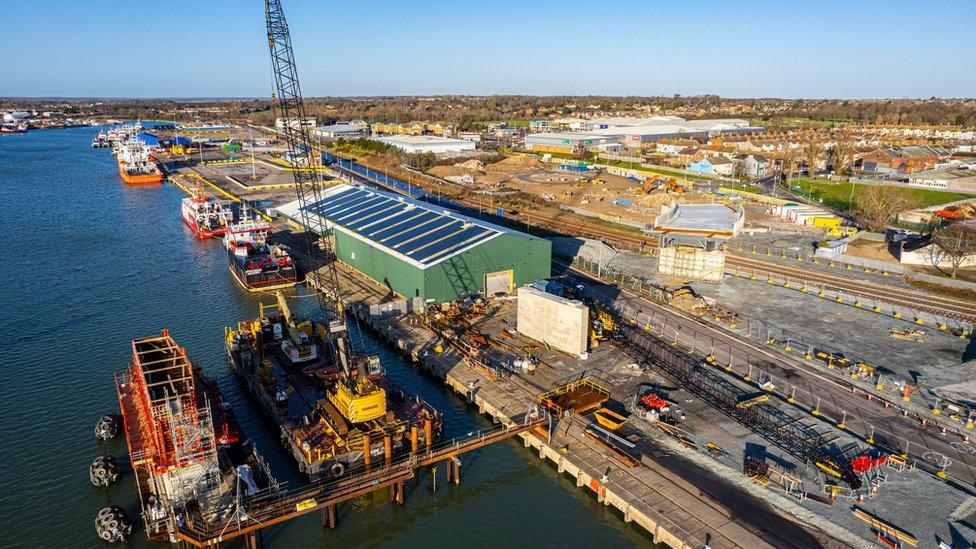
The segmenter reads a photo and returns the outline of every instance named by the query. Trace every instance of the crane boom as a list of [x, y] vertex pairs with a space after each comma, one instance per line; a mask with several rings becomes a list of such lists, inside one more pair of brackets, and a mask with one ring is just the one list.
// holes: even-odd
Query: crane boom
[[[320, 216], [309, 214], [309, 207], [322, 201], [322, 180], [310, 131], [305, 123], [306, 111], [300, 87], [289, 31], [280, 0], [265, 0], [267, 36], [275, 82], [275, 104], [277, 112], [284, 121], [282, 132], [288, 149], [288, 156], [298, 198], [301, 220], [309, 233], [306, 241], [308, 254], [313, 268], [308, 273], [317, 289], [316, 293], [320, 308], [327, 317], [330, 347], [333, 358], [348, 378], [351, 372], [350, 367], [354, 354], [346, 334], [346, 323], [341, 299], [338, 275], [334, 261], [335, 256], [326, 236], [326, 228]], [[318, 245], [313, 241], [321, 237]]]

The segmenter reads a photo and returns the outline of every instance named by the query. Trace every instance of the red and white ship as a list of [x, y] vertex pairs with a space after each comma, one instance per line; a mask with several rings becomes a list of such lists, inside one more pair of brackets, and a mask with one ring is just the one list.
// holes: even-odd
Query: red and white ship
[[191, 196], [183, 199], [181, 205], [181, 212], [183, 220], [194, 232], [201, 239], [224, 235], [233, 218], [233, 213], [227, 204], [220, 201], [206, 192], [202, 187], [198, 186], [194, 190]]
[[242, 208], [242, 220], [230, 226], [224, 236], [223, 241], [228, 252], [229, 268], [235, 279], [247, 290], [252, 292], [278, 289], [293, 286], [297, 280], [295, 265], [286, 250], [280, 246], [268, 244], [268, 238], [272, 227], [267, 222], [250, 219], [246, 208]]

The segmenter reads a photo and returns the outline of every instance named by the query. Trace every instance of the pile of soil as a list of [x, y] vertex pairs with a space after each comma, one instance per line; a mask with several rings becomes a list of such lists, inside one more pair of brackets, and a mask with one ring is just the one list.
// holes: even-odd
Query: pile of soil
[[535, 156], [527, 155], [515, 155], [498, 162], [491, 164], [486, 167], [486, 172], [516, 172], [538, 170], [542, 170], [546, 169], [546, 165]]
[[436, 177], [445, 178], [445, 177], [465, 175], [477, 176], [481, 174], [481, 172], [467, 168], [458, 166], [435, 166], [430, 168], [427, 173]]
[[455, 164], [453, 165], [457, 167], [464, 168], [480, 172], [484, 172], [486, 168], [484, 163], [482, 161], [475, 159], [471, 159], [466, 161]]

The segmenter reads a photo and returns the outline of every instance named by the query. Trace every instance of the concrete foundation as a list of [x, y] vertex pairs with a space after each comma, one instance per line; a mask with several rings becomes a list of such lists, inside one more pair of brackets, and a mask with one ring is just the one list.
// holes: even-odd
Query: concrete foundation
[[671, 277], [680, 278], [687, 278], [710, 282], [720, 282], [723, 278], [725, 266], [725, 252], [720, 250], [709, 251], [696, 247], [680, 246], [665, 247], [659, 250], [658, 272]]
[[518, 288], [518, 303], [517, 330], [528, 337], [547, 344], [552, 347], [572, 355], [577, 355], [587, 350], [589, 322], [589, 312], [587, 307], [581, 303], [543, 292], [529, 286]]

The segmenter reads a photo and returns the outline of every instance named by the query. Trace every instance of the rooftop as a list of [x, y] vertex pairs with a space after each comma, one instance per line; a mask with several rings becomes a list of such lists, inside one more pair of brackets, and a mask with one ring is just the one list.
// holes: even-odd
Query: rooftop
[[[320, 218], [320, 224], [342, 232], [376, 247], [420, 269], [425, 269], [505, 233], [516, 234], [529, 238], [533, 237], [496, 225], [464, 216], [446, 208], [383, 191], [346, 184], [340, 184], [323, 190], [323, 200], [306, 208], [309, 214]], [[298, 201], [278, 207], [280, 213], [295, 220], [301, 220]]]
[[387, 136], [375, 138], [376, 140], [391, 144], [399, 143], [400, 144], [423, 145], [446, 144], [468, 144], [471, 142], [464, 140], [425, 135], [398, 135], [396, 136]]
[[662, 205], [662, 212], [655, 220], [652, 231], [658, 233], [703, 235], [729, 238], [735, 236], [741, 229], [744, 222], [744, 210], [736, 210], [721, 204], [682, 204], [674, 203], [669, 205]]
[[528, 138], [558, 140], [579, 141], [589, 139], [596, 139], [605, 137], [595, 132], [590, 133], [580, 132], [544, 132], [540, 133], [533, 133], [526, 136]]
[[328, 125], [316, 127], [316, 131], [331, 132], [350, 132], [363, 131], [363, 128], [360, 126], [352, 124], [335, 124], [331, 125]]

